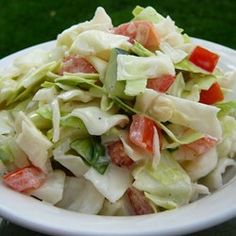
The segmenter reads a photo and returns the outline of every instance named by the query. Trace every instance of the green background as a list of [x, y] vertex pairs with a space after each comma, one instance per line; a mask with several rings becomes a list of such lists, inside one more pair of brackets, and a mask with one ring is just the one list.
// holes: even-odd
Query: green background
[[103, 0], [105, 1], [89, 0], [84, 1], [78, 0], [0, 0], [0, 58], [1, 58], [11, 53], [35, 44], [55, 39], [56, 35], [66, 28], [81, 21], [89, 19], [93, 16], [94, 11], [98, 5], [104, 6], [113, 20], [114, 25], [127, 21], [131, 18], [131, 11], [136, 4], [144, 6], [151, 5], [164, 15], [170, 15], [176, 21], [177, 25], [185, 29], [188, 34], [192, 36], [201, 38], [216, 42], [230, 47], [236, 49], [236, 32], [235, 28], [236, 24], [236, 0], [175, 0], [143, 1], [131, 0], [127, 1], [121, 0]]
[[[164, 15], [170, 15], [176, 22], [178, 26], [185, 29], [185, 32], [194, 37], [205, 39], [236, 49], [236, 0], [175, 0], [143, 1], [131, 0], [127, 1], [117, 0], [106, 0], [102, 1], [90, 0], [83, 1], [79, 0], [0, 0], [0, 58], [8, 55], [21, 49], [40, 43], [55, 39], [57, 34], [66, 28], [81, 21], [89, 20], [92, 17], [96, 7], [100, 5], [104, 7], [113, 20], [113, 24], [117, 25], [131, 19], [131, 11], [135, 5], [147, 6], [151, 5]], [[214, 228], [192, 235], [236, 235], [236, 219], [234, 219]], [[4, 236], [25, 235], [23, 236], [36, 235], [40, 235], [14, 225], [4, 220], [0, 226], [0, 235]]]

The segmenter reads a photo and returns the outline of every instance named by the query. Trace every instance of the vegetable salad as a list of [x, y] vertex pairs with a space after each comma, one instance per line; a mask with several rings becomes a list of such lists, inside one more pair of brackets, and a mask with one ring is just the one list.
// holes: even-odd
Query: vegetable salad
[[236, 102], [229, 99], [236, 76], [236, 72], [225, 72], [218, 67], [219, 55], [201, 46], [191, 42], [191, 38], [168, 16], [164, 17], [151, 7], [143, 8], [137, 5], [132, 12], [133, 17], [130, 21], [114, 27], [111, 19], [102, 7], [98, 7], [92, 20], [77, 24], [59, 34], [55, 46], [47, 50], [37, 49], [14, 60], [12, 64], [0, 69], [0, 173], [4, 184], [14, 190], [65, 209], [82, 213], [119, 216], [148, 214], [178, 208], [214, 191], [223, 185], [222, 176], [226, 168], [235, 165], [236, 122], [235, 118]]

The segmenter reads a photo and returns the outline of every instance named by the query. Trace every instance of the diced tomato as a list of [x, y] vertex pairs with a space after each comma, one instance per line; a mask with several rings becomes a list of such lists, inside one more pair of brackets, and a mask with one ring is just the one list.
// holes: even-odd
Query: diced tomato
[[133, 160], [125, 153], [123, 143], [121, 141], [117, 141], [108, 145], [108, 153], [113, 163], [121, 167], [129, 167], [133, 164]]
[[206, 49], [199, 46], [197, 46], [190, 55], [189, 60], [190, 61], [197, 66], [198, 66], [205, 70], [212, 73], [215, 68], [219, 59], [219, 55], [216, 54]]
[[28, 166], [9, 173], [4, 176], [3, 177], [3, 181], [6, 185], [19, 192], [24, 192], [32, 189], [36, 189], [40, 187], [44, 182], [46, 180], [46, 176], [41, 170], [36, 167], [32, 166]]
[[153, 152], [153, 145], [154, 129], [155, 125], [153, 121], [146, 117], [142, 115], [138, 115], [136, 114], [137, 115], [133, 115], [129, 133], [129, 138], [131, 142], [143, 149], [149, 152]]
[[114, 29], [114, 33], [126, 36], [130, 38], [130, 42], [133, 43], [134, 41], [135, 40], [141, 44], [146, 48], [152, 51], [154, 51], [158, 49], [160, 44], [160, 39], [158, 35], [157, 31], [152, 23], [147, 21], [142, 20], [138, 21], [135, 21], [123, 24]]
[[207, 90], [201, 90], [200, 96], [200, 100], [199, 102], [210, 105], [217, 103], [215, 102], [219, 102], [223, 100], [224, 100], [224, 96], [219, 84], [216, 82]]
[[64, 59], [63, 64], [60, 73], [61, 74], [65, 73], [63, 72], [76, 73], [80, 73], [78, 72], [85, 73], [95, 73], [97, 72], [95, 68], [84, 58], [76, 56], [69, 56]]
[[216, 139], [209, 136], [204, 136], [206, 137], [200, 138], [200, 139], [193, 142], [189, 144], [184, 145], [184, 147], [190, 149], [194, 154], [198, 156], [203, 154], [207, 152], [208, 150], [216, 145], [217, 141]]
[[149, 88], [159, 92], [166, 92], [175, 80], [175, 77], [171, 75], [163, 75], [163, 76], [151, 79], [148, 79], [147, 86], [147, 88]]
[[132, 208], [135, 214], [137, 215], [141, 215], [154, 213], [154, 211], [153, 209], [146, 198], [145, 199], [144, 193], [140, 191], [133, 187], [127, 189], [127, 192], [126, 192]]

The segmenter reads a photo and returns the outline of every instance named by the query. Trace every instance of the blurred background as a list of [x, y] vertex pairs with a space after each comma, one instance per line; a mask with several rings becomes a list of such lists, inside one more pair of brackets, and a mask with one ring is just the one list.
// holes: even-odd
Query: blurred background
[[[0, 0], [0, 58], [27, 47], [40, 43], [55, 39], [57, 34], [74, 24], [83, 21], [91, 19], [97, 6], [101, 5], [107, 10], [108, 14], [112, 17], [114, 26], [127, 21], [132, 18], [131, 10], [137, 5], [146, 6], [151, 5], [159, 12], [165, 16], [170, 15], [172, 19], [176, 21], [176, 25], [184, 29], [191, 36], [200, 38], [215, 42], [236, 49], [236, 0], [162, 0], [154, 1], [144, 0], [140, 1], [136, 0], [106, 0], [100, 1], [94, 0], [90, 1], [74, 0]], [[223, 224], [207, 230], [192, 235], [224, 235], [231, 236], [236, 235], [236, 218]], [[14, 225], [4, 220], [0, 225], [0, 236], [26, 235], [31, 236], [41, 235]]]
[[154, 1], [144, 0], [140, 1], [136, 0], [105, 0], [101, 1], [93, 0], [92, 1], [72, 0], [0, 0], [0, 58], [19, 50], [39, 43], [55, 39], [57, 34], [70, 26], [79, 22], [91, 19], [97, 6], [102, 5], [113, 19], [113, 24], [117, 25], [123, 22], [128, 21], [132, 18], [131, 12], [135, 5], [147, 6], [150, 5], [157, 9], [157, 11], [164, 15], [169, 15], [175, 20], [177, 25], [185, 30], [185, 32], [192, 36], [216, 42], [227, 46], [236, 49], [236, 32], [235, 28], [236, 22], [236, 0], [168, 0], [162, 0]]

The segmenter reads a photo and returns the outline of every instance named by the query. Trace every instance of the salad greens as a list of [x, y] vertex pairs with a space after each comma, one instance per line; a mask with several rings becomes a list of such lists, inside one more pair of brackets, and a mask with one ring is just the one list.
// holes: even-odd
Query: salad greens
[[114, 27], [111, 18], [102, 7], [98, 7], [92, 20], [74, 25], [59, 34], [55, 45], [46, 49], [38, 49], [13, 60], [6, 68], [0, 69], [0, 175], [4, 184], [16, 191], [25, 193], [61, 208], [87, 214], [114, 215], [138, 215], [154, 213], [180, 207], [198, 199], [199, 195], [206, 195], [223, 185], [222, 177], [227, 167], [236, 166], [235, 161], [236, 121], [235, 117], [236, 101], [230, 99], [231, 89], [236, 81], [235, 72], [226, 73], [218, 67], [219, 55], [199, 45], [195, 45], [190, 38], [169, 16], [164, 17], [153, 8], [136, 6], [130, 21]]

